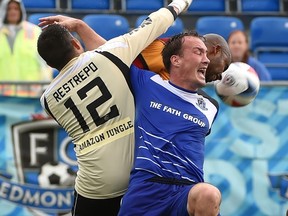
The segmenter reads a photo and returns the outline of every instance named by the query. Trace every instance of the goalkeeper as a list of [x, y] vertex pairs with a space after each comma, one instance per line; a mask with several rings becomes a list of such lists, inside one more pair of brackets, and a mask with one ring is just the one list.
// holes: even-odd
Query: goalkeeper
[[[46, 25], [38, 39], [38, 51], [42, 58], [52, 67], [58, 69], [59, 74], [46, 89], [41, 98], [41, 104], [47, 113], [57, 121], [67, 132], [73, 141], [79, 169], [75, 183], [74, 203], [71, 215], [117, 215], [122, 197], [127, 189], [130, 171], [133, 164], [134, 144], [134, 99], [130, 89], [128, 77], [129, 68], [138, 54], [154, 40], [166, 31], [180, 13], [188, 8], [193, 0], [174, 0], [167, 8], [163, 8], [151, 14], [146, 24], [129, 33], [111, 40], [95, 50], [95, 49], [103, 40], [88, 29], [77, 31], [84, 42], [85, 46], [89, 51], [85, 52], [80, 42], [70, 34], [67, 29], [72, 30], [62, 16], [48, 17], [41, 20], [40, 26]], [[75, 30], [84, 25], [83, 21], [74, 19]]]

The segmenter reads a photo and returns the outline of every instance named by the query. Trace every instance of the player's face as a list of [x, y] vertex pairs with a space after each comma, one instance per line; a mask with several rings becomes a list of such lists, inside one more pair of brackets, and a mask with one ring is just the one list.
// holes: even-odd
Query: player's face
[[7, 20], [9, 24], [17, 24], [19, 21], [21, 17], [21, 12], [20, 5], [16, 2], [10, 2], [7, 7]]
[[229, 55], [225, 54], [222, 49], [228, 49], [225, 47], [220, 47], [222, 46], [214, 41], [214, 37], [205, 37], [205, 44], [207, 47], [208, 51], [207, 55], [210, 61], [210, 63], [207, 69], [206, 74], [206, 82], [211, 82], [217, 80], [221, 80], [222, 76], [222, 74], [229, 66], [231, 60]]
[[221, 53], [219, 53], [215, 54], [208, 51], [208, 53], [207, 55], [210, 61], [210, 63], [208, 66], [206, 73], [206, 82], [211, 82], [217, 80], [221, 80], [222, 76], [222, 73], [227, 69], [229, 65], [227, 57], [221, 55]]
[[233, 61], [242, 61], [243, 58], [248, 49], [248, 42], [245, 35], [242, 32], [238, 31], [240, 32], [233, 33], [230, 37], [228, 43], [230, 50], [232, 55]]
[[[206, 70], [210, 61], [207, 57], [207, 48], [202, 40], [196, 37], [190, 36], [185, 36], [183, 39], [184, 41], [182, 45], [181, 53], [179, 56], [179, 70], [181, 74], [181, 78], [182, 86], [183, 87], [189, 90], [195, 90], [206, 85]], [[176, 66], [178, 66], [177, 63], [177, 61]]]

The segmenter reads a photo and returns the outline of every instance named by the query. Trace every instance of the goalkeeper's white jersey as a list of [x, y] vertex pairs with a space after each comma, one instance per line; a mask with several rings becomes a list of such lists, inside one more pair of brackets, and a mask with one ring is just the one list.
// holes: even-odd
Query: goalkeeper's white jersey
[[129, 174], [133, 164], [134, 142], [134, 100], [129, 85], [129, 68], [132, 62], [141, 51], [156, 38], [162, 34], [173, 22], [173, 15], [168, 9], [161, 9], [150, 15], [151, 21], [142, 26], [138, 29], [124, 35], [111, 40], [97, 50], [86, 52], [80, 56], [71, 60], [60, 72], [60, 73], [47, 88], [41, 98], [41, 103], [43, 107], [67, 132], [73, 140], [79, 168], [77, 175], [75, 187], [76, 191], [81, 195], [88, 198], [99, 199], [112, 198], [118, 196], [123, 195], [127, 188], [129, 179]]

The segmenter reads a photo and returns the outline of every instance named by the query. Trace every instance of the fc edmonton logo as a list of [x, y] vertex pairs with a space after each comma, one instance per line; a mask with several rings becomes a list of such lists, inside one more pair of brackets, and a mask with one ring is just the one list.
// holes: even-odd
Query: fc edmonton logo
[[208, 110], [206, 106], [206, 103], [203, 98], [197, 98], [197, 101], [196, 106], [197, 104], [200, 108], [201, 109], [206, 111], [207, 110]]
[[53, 119], [22, 122], [12, 126], [12, 132], [15, 162], [17, 171], [17, 181], [10, 181], [9, 176], [0, 176], [0, 185], [6, 187], [5, 194], [2, 193], [1, 197], [7, 200], [26, 207], [31, 211], [35, 213], [45, 213], [60, 214], [69, 212], [73, 203], [73, 192], [75, 176], [76, 164], [75, 154], [73, 150], [73, 145], [70, 138], [68, 138], [66, 133]]

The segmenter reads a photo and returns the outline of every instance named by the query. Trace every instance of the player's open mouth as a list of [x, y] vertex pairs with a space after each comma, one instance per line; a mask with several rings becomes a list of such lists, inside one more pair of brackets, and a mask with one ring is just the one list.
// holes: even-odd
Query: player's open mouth
[[206, 68], [201, 68], [196, 71], [200, 73], [203, 74], [204, 78], [206, 73]]

